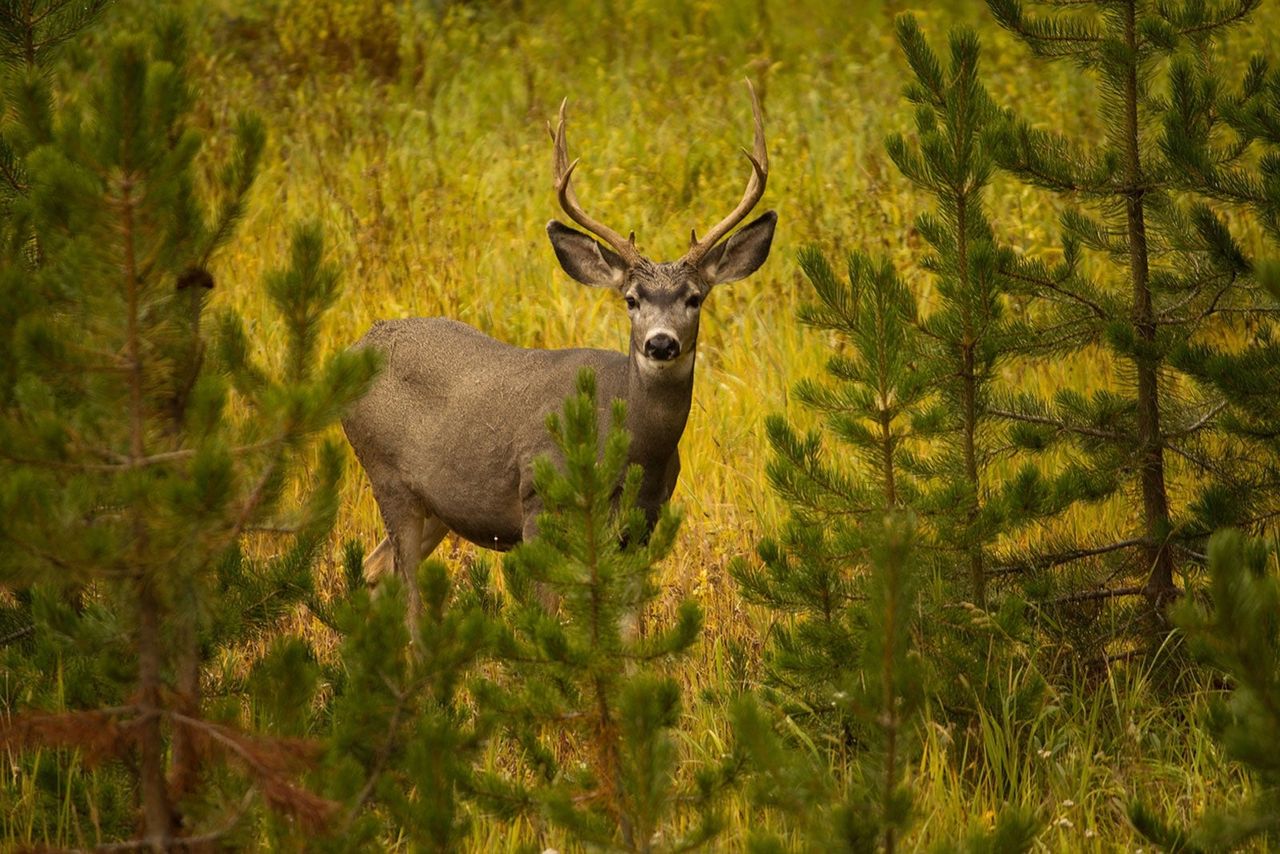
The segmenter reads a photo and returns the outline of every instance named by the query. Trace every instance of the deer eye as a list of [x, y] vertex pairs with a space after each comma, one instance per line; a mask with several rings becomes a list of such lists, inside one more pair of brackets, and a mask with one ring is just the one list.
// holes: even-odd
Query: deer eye
[[692, 295], [686, 301], [686, 306], [691, 309], [697, 309], [700, 305], [702, 301], [701, 297], [697, 295]]
[[638, 303], [634, 296], [629, 295], [625, 297], [625, 300], [628, 310], [634, 310], [638, 307]]

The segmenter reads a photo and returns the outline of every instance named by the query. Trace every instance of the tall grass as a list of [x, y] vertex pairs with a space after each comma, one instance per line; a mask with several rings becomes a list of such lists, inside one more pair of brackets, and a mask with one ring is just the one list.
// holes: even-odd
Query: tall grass
[[[545, 123], [567, 96], [577, 191], [588, 209], [623, 232], [633, 228], [648, 255], [680, 255], [691, 227], [703, 230], [735, 204], [747, 175], [737, 147], [749, 140], [749, 106], [741, 79], [752, 77], [765, 105], [772, 169], [764, 205], [780, 211], [772, 260], [749, 281], [717, 289], [704, 310], [693, 409], [682, 445], [683, 475], [675, 499], [687, 511], [677, 551], [665, 568], [666, 604], [693, 596], [707, 612], [705, 639], [679, 672], [687, 697], [684, 749], [692, 756], [726, 751], [725, 697], [752, 680], [770, 616], [739, 601], [725, 568], [779, 522], [781, 508], [766, 483], [763, 416], [779, 410], [803, 426], [805, 413], [787, 402], [794, 381], [817, 374], [834, 345], [794, 323], [795, 308], [809, 296], [794, 256], [802, 244], [886, 254], [927, 303], [930, 285], [915, 264], [923, 248], [911, 222], [926, 204], [896, 172], [883, 151], [883, 137], [910, 124], [909, 108], [899, 95], [905, 73], [893, 39], [892, 17], [910, 9], [936, 40], [956, 22], [975, 26], [984, 40], [983, 77], [994, 96], [1052, 124], [1094, 134], [1085, 76], [1038, 68], [971, 1], [826, 3], [821, 0], [519, 0], [471, 4], [424, 0], [183, 0], [193, 16], [204, 125], [216, 154], [236, 113], [251, 109], [267, 119], [272, 142], [239, 241], [217, 260], [215, 299], [240, 310], [268, 360], [284, 337], [256, 284], [286, 250], [288, 222], [318, 218], [345, 276], [345, 292], [321, 344], [335, 349], [353, 342], [377, 319], [419, 315], [452, 316], [504, 341], [531, 347], [626, 347], [625, 313], [615, 296], [576, 285], [559, 272], [544, 233], [546, 220], [557, 216]], [[1056, 674], [1049, 698], [1028, 717], [1012, 707], [979, 719], [976, 739], [928, 724], [920, 766], [922, 818], [905, 847], [921, 848], [1012, 802], [1034, 805], [1049, 823], [1040, 840], [1045, 850], [1110, 851], [1137, 847], [1122, 806], [1132, 794], [1184, 817], [1237, 794], [1243, 783], [1197, 725], [1209, 685], [1168, 698], [1142, 669], [1118, 663], [1071, 680]], [[1058, 210], [1044, 194], [1000, 182], [990, 204], [994, 225], [1011, 244], [1052, 255]], [[1061, 363], [1010, 366], [1003, 379], [1011, 388], [1106, 387], [1110, 368], [1081, 358]], [[368, 484], [352, 460], [331, 563], [336, 580], [340, 543], [352, 537], [371, 547], [383, 534]], [[85, 844], [20, 792], [2, 829], [18, 843]], [[474, 851], [513, 850], [536, 829], [477, 817], [472, 839]], [[741, 803], [732, 808], [724, 848], [740, 849], [747, 829], [762, 819]], [[476, 559], [472, 546], [449, 538], [438, 553], [456, 564]], [[1239, 53], [1263, 46], [1275, 15], [1260, 16]], [[1125, 527], [1129, 510], [1114, 504], [1089, 509]], [[1004, 674], [1011, 692], [1034, 674], [1028, 662]], [[24, 786], [12, 757], [4, 757], [6, 785]], [[134, 0], [120, 14], [141, 23], [147, 3]]]

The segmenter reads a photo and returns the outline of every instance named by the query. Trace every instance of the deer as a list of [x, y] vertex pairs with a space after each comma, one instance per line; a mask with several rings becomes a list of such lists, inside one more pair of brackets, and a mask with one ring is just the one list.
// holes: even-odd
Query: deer
[[754, 121], [754, 150], [741, 149], [752, 167], [741, 202], [701, 238], [692, 230], [688, 250], [677, 261], [653, 262], [637, 251], [634, 230], [628, 238], [589, 215], [580, 204], [571, 181], [579, 160], [568, 160], [565, 99], [552, 138], [553, 184], [561, 209], [582, 231], [552, 219], [545, 228], [562, 271], [582, 285], [613, 291], [624, 303], [631, 326], [627, 353], [601, 349], [527, 349], [500, 342], [461, 322], [439, 317], [377, 321], [355, 346], [381, 353], [384, 369], [342, 421], [345, 434], [369, 480], [387, 533], [362, 566], [366, 582], [372, 585], [392, 571], [405, 583], [411, 630], [420, 607], [413, 573], [450, 532], [480, 547], [503, 552], [535, 537], [541, 505], [533, 483], [533, 461], [556, 450], [545, 421], [575, 391], [578, 374], [586, 367], [595, 371], [599, 423], [608, 424], [614, 399], [625, 401], [625, 427], [631, 438], [628, 462], [644, 470], [638, 500], [652, 529], [662, 505], [672, 496], [680, 470], [678, 447], [690, 413], [701, 309], [714, 286], [744, 279], [762, 266], [770, 251], [777, 215], [770, 210], [730, 235], [763, 197], [769, 170], [762, 112], [755, 90], [747, 80]]

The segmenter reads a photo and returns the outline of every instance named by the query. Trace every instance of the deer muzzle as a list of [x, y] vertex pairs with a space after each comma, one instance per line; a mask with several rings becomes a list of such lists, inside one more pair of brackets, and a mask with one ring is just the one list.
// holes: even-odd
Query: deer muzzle
[[679, 340], [665, 332], [659, 332], [647, 337], [644, 346], [644, 353], [646, 357], [658, 361], [670, 361], [675, 359], [680, 355], [681, 347]]

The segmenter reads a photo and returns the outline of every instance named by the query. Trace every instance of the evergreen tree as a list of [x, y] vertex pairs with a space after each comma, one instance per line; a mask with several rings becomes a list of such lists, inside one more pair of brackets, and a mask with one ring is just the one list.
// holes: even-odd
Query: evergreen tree
[[832, 458], [816, 431], [800, 437], [782, 416], [771, 416], [765, 424], [776, 455], [767, 469], [774, 489], [787, 500], [793, 512], [778, 540], [767, 539], [760, 546], [761, 565], [739, 560], [730, 567], [744, 597], [793, 618], [775, 628], [765, 655], [771, 683], [785, 692], [788, 709], [799, 717], [831, 717], [833, 692], [841, 691], [848, 660], [857, 656], [863, 627], [850, 619], [851, 608], [865, 596], [858, 568], [866, 565], [868, 521], [918, 499], [919, 487], [903, 466], [913, 434], [911, 420], [921, 416], [931, 379], [921, 367], [914, 299], [888, 264], [876, 265], [860, 253], [848, 257], [848, 283], [841, 282], [817, 248], [807, 248], [800, 253], [800, 264], [822, 303], [801, 308], [800, 322], [833, 333], [849, 345], [847, 354], [832, 356], [827, 365], [829, 383], [800, 380], [793, 394], [803, 405], [822, 414], [826, 432], [839, 441], [857, 463], [856, 471]]
[[[1174, 190], [1204, 195], [1213, 188], [1202, 181], [1189, 180], [1177, 151], [1186, 141], [1173, 131], [1181, 111], [1195, 113], [1195, 95], [1186, 85], [1187, 52], [1206, 52], [1227, 29], [1242, 22], [1258, 5], [1257, 0], [1169, 3], [1140, 0], [1056, 3], [1054, 10], [1032, 16], [1018, 0], [987, 0], [998, 22], [1043, 58], [1068, 60], [1095, 80], [1100, 94], [1094, 101], [1103, 135], [1095, 147], [1009, 117], [990, 142], [999, 165], [1026, 181], [1082, 204], [1063, 215], [1063, 261], [1055, 265], [1019, 261], [1008, 271], [1042, 307], [1035, 339], [1060, 354], [1100, 345], [1119, 366], [1117, 388], [1085, 395], [1063, 390], [1049, 400], [1028, 396], [1009, 402], [1005, 415], [1022, 426], [1013, 435], [1022, 446], [1039, 450], [1067, 445], [1082, 472], [1076, 497], [1097, 498], [1109, 491], [1135, 498], [1141, 511], [1138, 531], [1090, 533], [1084, 541], [1056, 544], [1009, 561], [1014, 567], [1045, 567], [1092, 561], [1092, 580], [1105, 588], [1086, 595], [1143, 594], [1156, 605], [1175, 593], [1174, 570], [1200, 547], [1195, 543], [1220, 524], [1247, 522], [1251, 514], [1247, 455], [1225, 454], [1217, 447], [1224, 405], [1215, 392], [1181, 379], [1199, 351], [1184, 350], [1185, 359], [1172, 354], [1224, 327], [1238, 327], [1255, 313], [1250, 264], [1215, 210]], [[1185, 472], [1194, 494], [1171, 491], [1172, 475]], [[1154, 91], [1173, 57], [1170, 97]], [[1142, 576], [1137, 586], [1116, 585], [1115, 578]], [[1084, 266], [1084, 250], [1095, 252], [1096, 264]]]
[[[739, 725], [765, 774], [756, 781], [782, 807], [799, 814], [813, 839], [836, 838], [850, 850], [890, 849], [908, 822], [910, 798], [903, 779], [919, 704], [927, 686], [948, 712], [962, 713], [1000, 698], [986, 674], [1004, 651], [999, 630], [1018, 631], [1021, 603], [1013, 597], [986, 613], [990, 555], [1001, 538], [1017, 526], [1061, 512], [1065, 492], [1028, 465], [1006, 484], [994, 477], [1007, 443], [1004, 420], [995, 409], [997, 368], [1023, 348], [1023, 329], [1005, 316], [1012, 253], [997, 244], [983, 209], [992, 164], [982, 136], [998, 113], [978, 80], [978, 42], [973, 33], [960, 29], [950, 37], [950, 61], [944, 68], [910, 15], [898, 20], [898, 37], [914, 76], [905, 96], [916, 105], [916, 137], [892, 136], [886, 146], [902, 173], [933, 196], [934, 211], [917, 219], [917, 229], [933, 250], [922, 265], [938, 281], [938, 303], [926, 314], [889, 265], [855, 254], [849, 258], [847, 282], [839, 280], [817, 250], [807, 249], [799, 260], [821, 303], [801, 309], [801, 322], [835, 334], [841, 350], [827, 362], [828, 382], [801, 381], [795, 399], [821, 415], [825, 431], [800, 435], [778, 416], [767, 423], [775, 455], [769, 471], [774, 486], [792, 512], [778, 540], [762, 542], [760, 568], [740, 561], [731, 569], [747, 598], [787, 616], [771, 629], [766, 661], [770, 696], [792, 719], [821, 722], [818, 732], [838, 745], [835, 775], [806, 788], [795, 780], [823, 772], [797, 766], [748, 712]], [[1044, 684], [1030, 679], [1018, 707], [1038, 701]], [[928, 650], [926, 666], [905, 648], [911, 625], [917, 647]], [[938, 583], [918, 602], [919, 575], [926, 570]], [[908, 562], [903, 538], [922, 541]], [[899, 516], [906, 508], [920, 521], [910, 527]], [[962, 596], [979, 605], [955, 607]]]
[[[912, 823], [915, 812], [909, 770], [927, 693], [933, 687], [917, 639], [923, 632], [920, 596], [926, 570], [920, 559], [915, 521], [904, 511], [892, 511], [865, 520], [868, 561], [864, 601], [852, 606], [851, 622], [861, 627], [863, 643], [845, 665], [829, 696], [847, 718], [861, 723], [859, 746], [849, 773], [835, 777], [806, 750], [789, 748], [759, 706], [749, 698], [736, 703], [733, 714], [735, 736], [752, 774], [750, 794], [755, 807], [781, 812], [799, 833], [799, 851], [894, 852]], [[1023, 810], [1009, 810], [999, 816], [993, 832], [979, 832], [939, 850], [1017, 852], [1029, 850], [1040, 827], [1036, 818]], [[750, 840], [752, 851], [793, 850], [780, 838], [757, 833]]]
[[[425, 561], [417, 576], [423, 609], [415, 645], [410, 645], [404, 618], [405, 597], [397, 579], [389, 579], [372, 597], [361, 579], [362, 554], [356, 547], [347, 554], [348, 591], [345, 601], [317, 610], [344, 636], [339, 660], [328, 681], [323, 726], [327, 730], [325, 759], [316, 773], [318, 789], [343, 805], [326, 838], [305, 840], [305, 850], [364, 851], [395, 837], [417, 850], [445, 852], [459, 850], [469, 829], [461, 800], [475, 789], [474, 772], [478, 751], [496, 724], [495, 688], [476, 677], [477, 666], [492, 653], [499, 625], [485, 564], [475, 564], [462, 588], [457, 590], [442, 562]], [[287, 824], [279, 828], [275, 847], [297, 846], [296, 832]], [[288, 667], [274, 667], [269, 672], [285, 677]], [[291, 647], [301, 642], [291, 638], [283, 642]]]
[[[1181, 185], [1252, 215], [1270, 240], [1271, 259], [1245, 265], [1245, 272], [1267, 288], [1269, 298], [1256, 306], [1251, 313], [1255, 318], [1280, 314], [1280, 264], [1274, 256], [1280, 243], [1280, 120], [1280, 73], [1271, 68], [1266, 58], [1254, 55], [1237, 88], [1225, 86], [1209, 52], [1199, 51], [1193, 55], [1175, 57], [1170, 74], [1171, 107], [1164, 117], [1160, 146], [1175, 168], [1171, 177]], [[1280, 345], [1269, 322], [1248, 325], [1248, 345], [1240, 350], [1212, 340], [1199, 340], [1173, 350], [1170, 358], [1181, 369], [1212, 385], [1228, 408], [1222, 414], [1222, 428], [1246, 447], [1240, 453], [1253, 462], [1239, 486], [1250, 489], [1254, 505], [1245, 521], [1273, 519], [1278, 509], [1280, 444], [1275, 426], [1280, 423]]]
[[[255, 799], [309, 827], [328, 819], [334, 805], [296, 785], [310, 754], [299, 742], [248, 732], [234, 702], [207, 699], [205, 673], [221, 651], [253, 638], [310, 593], [309, 569], [333, 522], [342, 457], [337, 444], [313, 441], [368, 384], [377, 366], [367, 354], [317, 354], [318, 323], [337, 297], [337, 270], [325, 263], [318, 229], [296, 231], [287, 267], [267, 277], [266, 290], [286, 330], [283, 368], [276, 372], [258, 364], [240, 319], [228, 311], [217, 316], [214, 352], [205, 343], [210, 256], [231, 237], [264, 142], [260, 124], [247, 118], [236, 125], [233, 154], [208, 195], [198, 192], [193, 163], [202, 142], [187, 121], [194, 95], [183, 73], [185, 34], [178, 22], [165, 17], [152, 47], [130, 37], [119, 42], [83, 87], [84, 101], [34, 113], [26, 137], [36, 141], [21, 163], [26, 192], [10, 201], [0, 281], [26, 305], [1, 345], [9, 381], [0, 404], [0, 448], [6, 463], [0, 486], [0, 584], [20, 592], [9, 615], [29, 628], [2, 652], [10, 680], [0, 741], [12, 750], [58, 746], [64, 764], [108, 763], [105, 772], [126, 778], [137, 804], [101, 828], [111, 837], [132, 837], [157, 850], [235, 840]], [[283, 553], [252, 559], [239, 542], [258, 529], [287, 534]], [[305, 498], [298, 509], [285, 505], [286, 488], [299, 480]], [[96, 831], [86, 822], [76, 832], [92, 840]]]
[[1253, 790], [1246, 801], [1206, 816], [1190, 831], [1169, 826], [1140, 804], [1130, 807], [1131, 818], [1142, 833], [1171, 852], [1230, 851], [1261, 841], [1266, 848], [1280, 840], [1280, 759], [1275, 748], [1280, 742], [1280, 576], [1277, 572], [1274, 544], [1227, 530], [1214, 535], [1208, 546], [1211, 608], [1188, 597], [1175, 608], [1174, 621], [1186, 634], [1201, 657], [1226, 673], [1233, 685], [1229, 698], [1214, 706], [1210, 723], [1231, 758], [1245, 765], [1253, 779]]
[[[676, 783], [678, 749], [673, 735], [681, 710], [681, 686], [661, 669], [664, 662], [688, 651], [701, 631], [702, 613], [693, 601], [681, 602], [672, 625], [639, 633], [638, 622], [659, 595], [655, 565], [671, 551], [680, 517], [667, 506], [647, 536], [645, 514], [636, 504], [642, 471], [626, 465], [628, 441], [621, 402], [614, 402], [612, 427], [602, 438], [597, 423], [594, 375], [585, 370], [578, 380], [578, 392], [566, 401], [563, 417], [553, 415], [547, 421], [564, 468], [545, 456], [535, 466], [535, 486], [544, 503], [537, 538], [516, 548], [504, 563], [504, 578], [516, 604], [510, 617], [512, 630], [499, 650], [511, 669], [518, 695], [505, 699], [503, 713], [541, 782], [530, 786], [490, 779], [487, 801], [501, 811], [537, 805], [551, 822], [588, 847], [639, 852], [686, 850], [708, 841], [719, 829], [714, 795], [720, 787], [721, 769], [699, 770], [691, 792]], [[677, 819], [691, 802], [701, 815], [691, 829], [677, 836]], [[569, 747], [567, 755], [557, 761], [554, 742]]]
[[920, 512], [932, 520], [944, 567], [953, 563], [957, 552], [968, 567], [968, 591], [974, 603], [985, 607], [991, 550], [997, 538], [1016, 525], [1062, 509], [1047, 494], [1034, 469], [1027, 469], [1005, 489], [996, 484], [991, 467], [1006, 445], [1002, 423], [993, 407], [996, 369], [1025, 344], [1025, 329], [1006, 317], [1005, 302], [1012, 285], [1004, 272], [1013, 253], [998, 244], [985, 214], [985, 196], [993, 165], [982, 138], [997, 115], [993, 103], [978, 79], [979, 42], [971, 30], [956, 30], [949, 37], [951, 60], [946, 72], [911, 16], [898, 20], [898, 38], [915, 79], [906, 87], [906, 98], [917, 105], [915, 145], [899, 134], [888, 138], [887, 151], [902, 174], [934, 197], [934, 212], [918, 217], [916, 227], [933, 251], [921, 265], [936, 277], [940, 304], [919, 324], [927, 363], [939, 396], [920, 431], [937, 446], [917, 467], [930, 479], [930, 488], [917, 505]]
[[865, 596], [867, 516], [904, 506], [917, 512], [931, 567], [943, 586], [927, 605], [945, 631], [930, 632], [931, 659], [973, 678], [948, 693], [948, 709], [972, 708], [974, 700], [963, 691], [977, 691], [979, 704], [991, 698], [985, 675], [993, 641], [992, 621], [1014, 634], [1021, 630], [1021, 604], [1009, 597], [988, 615], [945, 606], [944, 601], [964, 597], [985, 602], [991, 551], [1016, 527], [1057, 514], [1070, 504], [1067, 490], [1028, 465], [1004, 484], [993, 473], [1008, 442], [995, 405], [996, 367], [1020, 350], [1023, 329], [1004, 317], [1011, 252], [997, 245], [982, 209], [990, 165], [981, 134], [996, 113], [978, 79], [978, 42], [970, 31], [957, 31], [950, 38], [951, 62], [945, 71], [910, 15], [898, 21], [898, 37], [915, 76], [905, 94], [917, 106], [915, 143], [894, 135], [887, 144], [902, 172], [936, 198], [934, 213], [920, 217], [916, 226], [934, 250], [922, 266], [937, 277], [939, 304], [930, 314], [919, 313], [914, 298], [889, 267], [855, 254], [850, 260], [847, 284], [838, 280], [816, 249], [802, 252], [801, 264], [822, 303], [802, 309], [801, 322], [835, 333], [844, 349], [828, 363], [829, 383], [800, 382], [795, 397], [823, 415], [827, 433], [851, 453], [839, 456], [824, 450], [819, 433], [800, 437], [780, 417], [769, 420], [769, 433], [776, 455], [769, 469], [773, 485], [791, 506], [791, 516], [778, 541], [766, 540], [760, 548], [763, 568], [739, 562], [732, 570], [747, 598], [793, 618], [773, 630], [767, 656], [770, 683], [784, 693], [791, 714], [834, 722], [846, 742], [854, 738], [855, 723], [843, 718], [830, 698], [869, 631], [849, 606]]

